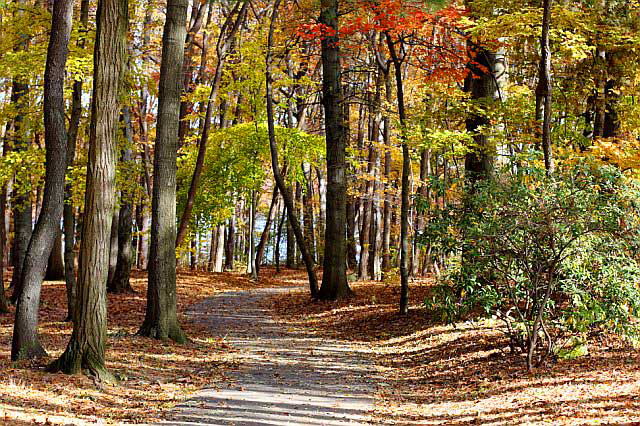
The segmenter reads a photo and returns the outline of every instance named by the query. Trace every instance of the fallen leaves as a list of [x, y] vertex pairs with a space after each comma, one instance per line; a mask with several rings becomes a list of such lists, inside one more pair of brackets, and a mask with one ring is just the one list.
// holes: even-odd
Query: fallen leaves
[[39, 329], [42, 342], [51, 357], [32, 362], [14, 363], [9, 360], [13, 315], [0, 315], [0, 368], [3, 373], [0, 377], [0, 424], [71, 424], [106, 423], [145, 423], [161, 419], [173, 407], [203, 387], [221, 386], [226, 382], [225, 371], [236, 367], [235, 350], [220, 336], [212, 336], [205, 327], [190, 319], [187, 308], [197, 302], [220, 292], [291, 284], [286, 281], [293, 273], [286, 273], [274, 279], [271, 269], [264, 269], [263, 278], [258, 284], [239, 274], [213, 274], [198, 272], [183, 272], [179, 274], [178, 289], [180, 321], [191, 341], [184, 345], [158, 341], [134, 335], [144, 318], [146, 274], [134, 270], [132, 284], [137, 293], [109, 296], [107, 366], [121, 381], [115, 385], [97, 385], [88, 377], [45, 373], [45, 366], [63, 351], [71, 333], [71, 324], [63, 321], [66, 315], [66, 300], [64, 282], [45, 282], [43, 287]]
[[640, 423], [640, 359], [637, 352], [618, 340], [604, 337], [592, 344], [590, 356], [548, 365], [528, 374], [520, 357], [509, 353], [506, 338], [487, 321], [463, 322], [450, 326], [432, 321], [422, 304], [430, 290], [430, 281], [422, 280], [413, 283], [411, 289], [412, 304], [408, 317], [397, 315], [398, 287], [376, 282], [351, 283], [357, 296], [343, 301], [313, 303], [305, 292], [292, 293], [288, 298], [279, 296], [270, 301], [284, 327], [305, 327], [308, 332], [344, 341], [367, 352], [383, 378], [378, 387], [377, 418], [385, 424], [530, 424], [547, 423], [560, 424]]

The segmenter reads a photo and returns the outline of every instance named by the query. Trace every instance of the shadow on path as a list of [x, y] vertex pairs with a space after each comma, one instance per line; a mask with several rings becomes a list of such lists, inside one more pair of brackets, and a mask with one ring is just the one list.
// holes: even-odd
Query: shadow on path
[[171, 420], [162, 424], [169, 425], [337, 425], [370, 424], [370, 414], [374, 407], [375, 369], [364, 355], [344, 342], [323, 339], [296, 329], [287, 329], [274, 321], [268, 311], [261, 307], [261, 300], [278, 293], [287, 293], [292, 289], [280, 288], [225, 293], [192, 306], [187, 313], [194, 321], [205, 324], [215, 336], [224, 337], [227, 342], [240, 351], [240, 369], [229, 374], [233, 382], [227, 388], [202, 390], [192, 399], [177, 407]]

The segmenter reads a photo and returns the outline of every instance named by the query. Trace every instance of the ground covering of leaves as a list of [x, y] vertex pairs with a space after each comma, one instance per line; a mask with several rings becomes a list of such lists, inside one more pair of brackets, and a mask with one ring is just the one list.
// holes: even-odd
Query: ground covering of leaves
[[72, 329], [71, 324], [63, 321], [66, 314], [65, 286], [63, 282], [44, 282], [40, 315], [40, 337], [50, 357], [32, 362], [14, 363], [10, 362], [10, 348], [13, 323], [13, 313], [0, 316], [0, 424], [31, 424], [144, 423], [160, 419], [174, 406], [202, 387], [226, 386], [225, 371], [237, 368], [233, 349], [218, 336], [211, 336], [205, 328], [190, 321], [184, 314], [187, 307], [218, 292], [292, 284], [287, 281], [287, 272], [274, 278], [273, 270], [265, 269], [261, 281], [255, 284], [243, 275], [230, 273], [216, 274], [183, 272], [179, 274], [178, 285], [179, 312], [181, 323], [191, 340], [185, 346], [136, 336], [136, 332], [144, 317], [146, 274], [134, 271], [132, 282], [136, 294], [109, 295], [107, 366], [120, 380], [115, 386], [96, 383], [87, 377], [45, 373], [44, 368], [64, 350]]
[[357, 295], [347, 301], [313, 303], [305, 291], [293, 293], [288, 297], [278, 296], [270, 301], [284, 326], [305, 327], [311, 332], [343, 340], [348, 344], [367, 349], [382, 378], [378, 388], [376, 415], [379, 422], [387, 424], [563, 424], [640, 424], [640, 357], [639, 352], [612, 338], [601, 338], [589, 346], [589, 355], [575, 360], [551, 362], [530, 373], [526, 372], [523, 359], [509, 352], [506, 338], [488, 322], [461, 322], [451, 327], [434, 321], [421, 303], [429, 293], [431, 284], [426, 280], [412, 283], [412, 304], [408, 317], [401, 317], [396, 311], [399, 294], [397, 285], [373, 282], [351, 283]]

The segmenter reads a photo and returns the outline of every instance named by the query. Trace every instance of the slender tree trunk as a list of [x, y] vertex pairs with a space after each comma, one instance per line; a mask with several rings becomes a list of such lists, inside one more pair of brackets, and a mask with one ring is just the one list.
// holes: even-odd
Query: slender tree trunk
[[[7, 244], [7, 186], [3, 184], [0, 188], [0, 313], [8, 313], [9, 311], [8, 301], [5, 292], [4, 278], [5, 264], [5, 248]], [[6, 153], [6, 140], [3, 149]]]
[[181, 74], [184, 58], [184, 44], [186, 36], [186, 25], [188, 0], [168, 0], [165, 26], [163, 36], [156, 143], [155, 147], [151, 239], [146, 316], [139, 333], [145, 336], [161, 339], [171, 339], [182, 344], [186, 341], [186, 337], [179, 325], [177, 320], [175, 243], [176, 239], [176, 170], [179, 109], [182, 83]]
[[247, 240], [247, 262], [246, 273], [252, 277], [253, 279], [257, 279], [258, 277], [254, 270], [255, 262], [255, 256], [254, 249], [255, 251], [254, 239], [255, 229], [256, 207], [257, 202], [256, 199], [257, 196], [255, 191], [252, 191], [250, 195], [251, 198], [249, 202], [249, 210]]
[[112, 214], [113, 214], [111, 224], [109, 251], [108, 275], [107, 282], [107, 288], [110, 288], [114, 277], [118, 259], [118, 232], [119, 212], [119, 208], [115, 208]]
[[283, 177], [280, 171], [278, 157], [278, 149], [275, 135], [274, 114], [274, 109], [272, 91], [272, 76], [271, 71], [273, 51], [272, 51], [275, 22], [277, 18], [280, 0], [275, 0], [273, 7], [269, 32], [266, 59], [266, 91], [267, 119], [269, 138], [272, 167], [277, 186], [282, 194], [283, 199], [287, 209], [289, 222], [292, 227], [307, 271], [311, 296], [315, 299], [318, 295], [318, 285], [315, 273], [315, 266], [305, 242], [303, 233], [295, 213], [294, 201], [291, 192], [289, 192]]
[[549, 43], [549, 36], [551, 13], [551, 0], [543, 0], [543, 17], [541, 43], [541, 56], [539, 68], [539, 80], [536, 90], [536, 94], [543, 109], [542, 138], [542, 146], [543, 150], [545, 167], [547, 175], [551, 175], [554, 169], [551, 142], [552, 95], [551, 74], [551, 55]]
[[325, 250], [322, 285], [318, 295], [320, 299], [333, 300], [349, 296], [353, 293], [348, 286], [346, 270], [347, 262], [346, 223], [347, 208], [346, 145], [347, 137], [342, 96], [341, 75], [338, 29], [338, 0], [321, 0], [320, 23], [334, 30], [335, 34], [322, 38], [323, 100], [325, 115], [327, 170]]
[[42, 212], [38, 220], [26, 253], [19, 286], [21, 290], [17, 303], [11, 354], [12, 360], [29, 359], [47, 355], [39, 341], [37, 333], [40, 292], [49, 256], [58, 231], [63, 208], [67, 136], [64, 103], [64, 79], [73, 12], [73, 0], [59, 0], [54, 5], [51, 32], [47, 54], [44, 83], [44, 113], [46, 156], [45, 189]]
[[[238, 11], [238, 15], [230, 30], [229, 34], [225, 34], [227, 29], [223, 28], [220, 34], [217, 46], [218, 57], [218, 61], [207, 104], [203, 127], [199, 143], [199, 147], [194, 170], [188, 192], [184, 210], [181, 216], [178, 228], [176, 240], [176, 246], [180, 246], [187, 232], [196, 195], [206, 156], [207, 143], [209, 138], [214, 105], [216, 101], [219, 90], [222, 77], [222, 73], [227, 54], [233, 44], [233, 40], [241, 26], [246, 15], [246, 11], [250, 2], [246, 1], [237, 1], [236, 6], [242, 3], [242, 8]], [[231, 22], [227, 21], [224, 26], [229, 26]]]
[[276, 269], [276, 273], [280, 273], [280, 262], [281, 240], [283, 227], [286, 220], [286, 207], [284, 207], [282, 211], [280, 220], [278, 225], [276, 237], [275, 250], [274, 256]]
[[[391, 192], [392, 188], [391, 181], [391, 167], [392, 163], [391, 150], [391, 144], [390, 121], [389, 116], [386, 114], [383, 120], [384, 129], [383, 136], [385, 148], [384, 159], [384, 174], [385, 181], [384, 200], [382, 216], [383, 225], [382, 226], [382, 263], [381, 268], [384, 276], [391, 270], [391, 220], [392, 216], [391, 199]], [[390, 75], [388, 67], [384, 71], [385, 89], [386, 101], [391, 104], [392, 95]]]
[[313, 208], [313, 192], [312, 171], [310, 165], [308, 170], [304, 170], [304, 164], [303, 169], [305, 176], [306, 187], [302, 195], [303, 209], [304, 216], [303, 217], [305, 241], [310, 253], [312, 259], [316, 260], [315, 249], [314, 215]]
[[[20, 286], [22, 274], [23, 264], [32, 232], [32, 207], [31, 196], [19, 187], [15, 182], [13, 186], [13, 220], [14, 234], [11, 252], [11, 257], [13, 268], [13, 273], [10, 286], [13, 290], [11, 297], [11, 302], [16, 304], [22, 290]], [[25, 117], [25, 109], [28, 102], [29, 84], [19, 78], [14, 78], [12, 84], [11, 103], [17, 111], [13, 119], [13, 130], [14, 138], [12, 150], [17, 151], [23, 151], [28, 149], [29, 143], [23, 124]], [[28, 47], [28, 37], [21, 35], [22, 40], [14, 50], [18, 51], [26, 51]], [[26, 5], [26, 0], [17, 0], [18, 5]], [[19, 14], [25, 13], [18, 11]]]
[[266, 218], [264, 230], [263, 231], [258, 245], [256, 249], [255, 261], [254, 270], [254, 279], [259, 279], [259, 273], [264, 255], [265, 249], [269, 238], [271, 226], [273, 220], [273, 216], [278, 200], [279, 191], [277, 185], [273, 190], [272, 198], [269, 210]]
[[411, 163], [410, 154], [406, 138], [406, 116], [404, 98], [404, 89], [402, 73], [402, 61], [398, 56], [390, 36], [387, 33], [387, 39], [390, 52], [394, 67], [396, 83], [397, 100], [400, 123], [400, 136], [402, 147], [401, 209], [400, 210], [400, 270], [401, 288], [399, 308], [402, 315], [408, 314], [409, 298], [409, 227], [410, 202], [409, 195], [410, 185]]
[[225, 264], [224, 269], [227, 271], [232, 271], [234, 268], [234, 259], [236, 238], [235, 225], [235, 210], [230, 219], [227, 229], [225, 245]]
[[[132, 233], [133, 223], [133, 194], [130, 194], [126, 191], [122, 191], [119, 212], [117, 219], [117, 254], [116, 265], [113, 277], [108, 283], [108, 292], [115, 293], [130, 293], [134, 292], [130, 282], [130, 277], [133, 261]], [[133, 130], [129, 107], [127, 106], [122, 108], [122, 119], [127, 146], [122, 152], [122, 164], [126, 165], [134, 162], [133, 151]]]

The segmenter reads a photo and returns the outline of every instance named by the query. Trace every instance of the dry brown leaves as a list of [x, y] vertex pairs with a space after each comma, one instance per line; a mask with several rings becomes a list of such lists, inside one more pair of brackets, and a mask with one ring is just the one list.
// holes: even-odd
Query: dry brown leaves
[[463, 322], [450, 326], [432, 322], [421, 303], [429, 292], [429, 281], [419, 281], [412, 284], [410, 315], [403, 317], [397, 314], [398, 287], [374, 282], [352, 283], [356, 296], [346, 301], [313, 303], [306, 292], [293, 293], [287, 298], [280, 296], [271, 301], [281, 321], [293, 327], [305, 327], [311, 332], [342, 340], [349, 344], [367, 348], [384, 378], [379, 387], [377, 414], [380, 422], [390, 424], [549, 424], [590, 424], [613, 423], [640, 424], [640, 359], [637, 352], [614, 339], [604, 338], [591, 345], [589, 357], [549, 364], [531, 373], [526, 372], [521, 358], [508, 352], [506, 338], [488, 322]]
[[40, 334], [42, 342], [49, 353], [49, 358], [27, 363], [13, 363], [9, 360], [13, 319], [13, 315], [0, 315], [0, 369], [3, 373], [0, 377], [0, 424], [29, 424], [33, 422], [54, 424], [119, 423], [142, 423], [160, 419], [168, 410], [200, 388], [226, 385], [225, 369], [234, 368], [234, 350], [217, 336], [212, 336], [203, 327], [190, 322], [184, 313], [187, 306], [219, 292], [290, 284], [286, 282], [287, 272], [275, 279], [272, 270], [265, 268], [261, 282], [256, 283], [241, 275], [228, 273], [218, 274], [184, 272], [179, 274], [178, 289], [180, 320], [191, 341], [184, 346], [136, 336], [136, 332], [144, 317], [146, 276], [143, 272], [134, 272], [132, 282], [136, 294], [109, 295], [107, 366], [121, 381], [115, 385], [101, 385], [86, 377], [45, 373], [45, 366], [63, 352], [71, 332], [71, 323], [62, 322], [66, 314], [65, 288], [63, 282], [44, 282], [40, 315]]

